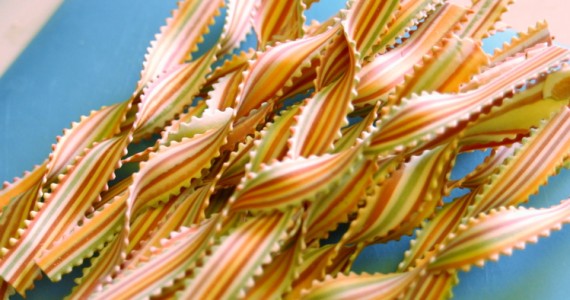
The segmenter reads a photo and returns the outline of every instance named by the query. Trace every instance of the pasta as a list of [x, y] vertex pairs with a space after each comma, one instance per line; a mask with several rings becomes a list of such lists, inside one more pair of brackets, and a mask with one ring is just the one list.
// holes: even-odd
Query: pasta
[[[353, 0], [331, 20], [306, 24], [304, 12], [314, 1], [241, 0], [217, 1], [183, 0], [149, 47], [138, 84], [130, 99], [93, 112], [65, 130], [45, 162], [0, 191], [0, 294], [5, 298], [15, 292], [24, 295], [43, 272], [54, 282], [89, 258], [90, 262], [68, 298], [123, 299], [177, 298], [186, 299], [342, 299], [379, 298], [430, 299], [451, 298], [451, 289], [458, 282], [456, 273], [521, 248], [570, 221], [569, 200], [545, 209], [530, 209], [519, 206], [567, 164], [570, 151], [570, 51], [552, 44], [546, 23], [540, 22], [491, 55], [482, 51], [481, 40], [497, 31], [496, 25], [512, 0], [473, 0], [470, 7], [440, 0]], [[358, 274], [350, 271], [352, 263], [365, 247], [417, 234], [395, 273]], [[451, 181], [450, 174], [459, 153], [491, 148], [491, 155], [466, 177]], [[223, 6], [227, 10], [223, 31], [216, 44], [199, 56], [194, 52]], [[250, 30], [258, 37], [257, 49], [237, 50]], [[442, 200], [456, 187], [470, 192], [447, 203]], [[115, 172], [133, 164], [137, 170], [116, 180]], [[335, 243], [323, 243], [334, 230], [342, 236]], [[141, 151], [128, 147], [146, 141], [152, 144]], [[306, 95], [292, 103], [291, 96]], [[346, 224], [346, 231], [338, 231], [339, 224]]]

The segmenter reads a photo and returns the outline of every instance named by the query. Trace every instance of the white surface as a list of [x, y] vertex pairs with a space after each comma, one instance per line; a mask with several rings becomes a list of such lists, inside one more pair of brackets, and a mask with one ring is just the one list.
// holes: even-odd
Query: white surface
[[64, 0], [0, 0], [0, 77], [2, 75], [49, 19], [63, 1]]

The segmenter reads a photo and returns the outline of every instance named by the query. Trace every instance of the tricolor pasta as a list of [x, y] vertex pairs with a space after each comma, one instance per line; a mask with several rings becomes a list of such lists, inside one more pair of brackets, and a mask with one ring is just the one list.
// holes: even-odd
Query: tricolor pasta
[[[450, 297], [458, 272], [523, 247], [570, 221], [570, 201], [543, 209], [518, 208], [567, 163], [570, 150], [570, 51], [552, 44], [546, 23], [542, 21], [491, 55], [482, 50], [480, 40], [492, 34], [511, 0], [473, 0], [470, 7], [442, 0], [353, 0], [331, 20], [306, 24], [305, 10], [315, 1], [299, 0], [183, 0], [150, 45], [138, 83], [130, 99], [92, 112], [63, 132], [45, 162], [0, 190], [0, 293], [4, 299], [15, 291], [23, 295], [43, 272], [54, 282], [89, 258], [90, 262], [70, 294], [69, 299], [236, 299], [352, 299], [371, 298], [438, 299]], [[365, 246], [402, 238], [417, 232], [396, 273], [357, 274], [350, 271], [352, 263]], [[491, 155], [466, 177], [451, 181], [450, 174], [459, 153], [479, 149], [492, 149]], [[194, 53], [223, 6], [226, 10], [225, 27], [215, 46], [199, 55]], [[257, 49], [237, 50], [249, 32], [254, 31], [258, 41]], [[337, 243], [322, 243], [342, 223], [347, 225]], [[455, 188], [467, 189], [469, 193], [450, 202], [442, 201]], [[115, 180], [115, 171], [136, 165], [136, 171]], [[128, 146], [151, 141], [143, 150]], [[291, 104], [290, 97], [301, 94], [304, 98]]]

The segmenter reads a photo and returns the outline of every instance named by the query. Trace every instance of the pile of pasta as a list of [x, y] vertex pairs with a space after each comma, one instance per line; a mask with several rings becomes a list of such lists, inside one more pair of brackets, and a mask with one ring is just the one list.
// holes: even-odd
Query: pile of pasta
[[[307, 22], [303, 12], [316, 0], [183, 0], [149, 47], [140, 79], [130, 99], [92, 112], [63, 132], [45, 162], [0, 190], [0, 293], [4, 298], [15, 291], [23, 295], [43, 273], [55, 282], [87, 259], [91, 260], [68, 298], [125, 299], [171, 298], [192, 299], [330, 299], [396, 298], [415, 299], [449, 298], [460, 271], [522, 248], [570, 221], [570, 201], [542, 209], [519, 207], [567, 163], [570, 149], [570, 82], [569, 51], [553, 44], [545, 22], [539, 22], [489, 55], [481, 49], [481, 40], [494, 33], [511, 0], [474, 0], [470, 7], [440, 0], [354, 0], [326, 22]], [[416, 233], [396, 273], [351, 273], [351, 265], [365, 246], [394, 240]], [[449, 176], [459, 153], [490, 148], [492, 153], [467, 176], [453, 181]], [[195, 53], [220, 11], [225, 11], [225, 24], [216, 44], [199, 55]], [[238, 50], [250, 31], [257, 35], [257, 49]], [[451, 201], [442, 201], [455, 188], [468, 189], [468, 193]], [[336, 243], [326, 239], [335, 231], [341, 236]]]

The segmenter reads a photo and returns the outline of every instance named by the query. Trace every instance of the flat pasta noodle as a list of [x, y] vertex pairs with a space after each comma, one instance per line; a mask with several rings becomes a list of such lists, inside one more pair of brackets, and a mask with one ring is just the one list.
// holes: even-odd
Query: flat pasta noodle
[[70, 231], [81, 218], [84, 213], [88, 211], [99, 196], [100, 191], [106, 187], [107, 182], [113, 175], [114, 171], [120, 163], [119, 158], [125, 154], [125, 147], [128, 142], [128, 135], [121, 135], [93, 146], [66, 175], [59, 184], [53, 186], [53, 189], [44, 202], [38, 202], [39, 210], [19, 238], [14, 240], [13, 244], [0, 262], [0, 276], [12, 284], [17, 291], [22, 293], [31, 286], [40, 273], [35, 261], [38, 256], [61, 235]]
[[[332, 184], [340, 180], [342, 176], [349, 174], [352, 164], [361, 158], [361, 147], [356, 147], [340, 153], [331, 155], [315, 156], [307, 158], [289, 159], [262, 167], [251, 180], [246, 180], [230, 207], [235, 210], [246, 210], [255, 211], [280, 209], [284, 210], [291, 206], [300, 204], [304, 201], [312, 201], [318, 193], [326, 191]], [[311, 185], [305, 184], [310, 180]]]
[[240, 1], [238, 0], [229, 0], [227, 4], [227, 14], [223, 32], [220, 41], [220, 49], [218, 55], [224, 54], [228, 53], [234, 49], [239, 48], [240, 43], [244, 40], [251, 29], [250, 18], [250, 12], [254, 10], [255, 0]]
[[295, 279], [292, 286], [292, 290], [286, 294], [286, 299], [297, 299], [301, 297], [303, 291], [310, 288], [314, 283], [325, 279], [328, 267], [336, 262], [337, 264], [342, 265], [346, 262], [357, 249], [355, 246], [349, 247], [339, 247], [335, 245], [326, 245], [318, 248], [314, 247], [309, 247], [302, 255], [302, 262], [298, 270], [299, 274]]
[[486, 260], [498, 260], [500, 254], [510, 254], [516, 248], [522, 250], [527, 242], [536, 242], [540, 236], [548, 236], [552, 230], [556, 230], [569, 221], [568, 200], [556, 205], [543, 209], [532, 209], [509, 207], [505, 207], [485, 213], [479, 215], [475, 218], [470, 219], [468, 223], [463, 225], [454, 233], [450, 234], [447, 242], [439, 247], [438, 253], [429, 264], [428, 268], [433, 271], [461, 269], [467, 270], [473, 265], [482, 266]]
[[84, 259], [91, 258], [97, 250], [102, 249], [106, 243], [114, 239], [116, 234], [122, 230], [126, 209], [126, 197], [123, 196], [106, 205], [99, 211], [95, 212], [92, 218], [86, 220], [83, 226], [76, 228], [69, 234], [56, 241], [51, 247], [43, 252], [37, 261], [38, 266], [51, 278], [57, 281], [61, 278], [61, 275], [70, 272], [73, 266], [81, 264]]
[[[176, 233], [175, 240], [168, 246], [163, 246], [158, 254], [157, 253], [147, 262], [133, 269], [128, 270], [109, 283], [99, 292], [93, 295], [95, 299], [108, 299], [109, 295], [119, 296], [124, 298], [149, 296], [160, 292], [162, 288], [172, 282], [178, 277], [183, 276], [185, 271], [192, 267], [201, 254], [201, 250], [209, 246], [204, 243], [213, 232], [214, 219], [210, 219], [197, 226], [183, 228]], [[138, 280], [141, 278], [146, 278], [145, 282]]]
[[462, 37], [471, 37], [477, 39], [482, 39], [487, 37], [496, 30], [496, 25], [501, 19], [502, 14], [506, 12], [509, 5], [513, 4], [515, 0], [472, 0], [472, 4], [471, 9], [474, 13], [469, 16], [466, 24], [462, 29], [460, 35]]
[[255, 172], [259, 170], [263, 164], [268, 164], [276, 160], [282, 160], [285, 154], [284, 153], [289, 147], [287, 141], [291, 134], [290, 127], [295, 123], [295, 118], [300, 110], [300, 106], [292, 106], [289, 109], [282, 111], [280, 115], [275, 117], [274, 122], [269, 124], [262, 130], [260, 139], [256, 141], [254, 150], [250, 154], [251, 158], [249, 167], [249, 171]]
[[400, 2], [400, 9], [396, 12], [395, 17], [383, 35], [377, 36], [374, 44], [371, 49], [369, 57], [373, 56], [374, 54], [387, 52], [388, 48], [397, 47], [397, 39], [401, 39], [405, 34], [411, 32], [413, 27], [419, 24], [423, 19], [434, 11], [436, 7], [444, 3], [440, 0], [427, 0], [415, 1], [405, 0]]
[[201, 86], [205, 81], [206, 74], [210, 72], [210, 66], [215, 60], [215, 49], [213, 49], [203, 55], [195, 61], [185, 64], [178, 65], [165, 74], [154, 81], [143, 91], [135, 125], [134, 139], [136, 140], [148, 137], [164, 126], [178, 114], [182, 113], [185, 106], [191, 105], [193, 97], [197, 94]]
[[111, 241], [99, 252], [99, 256], [90, 258], [90, 266], [83, 269], [82, 276], [76, 280], [77, 285], [72, 290], [69, 296], [69, 299], [82, 299], [90, 296], [95, 292], [100, 290], [105, 282], [109, 279], [109, 274], [113, 273], [124, 258], [121, 254], [123, 249], [124, 243], [126, 236], [126, 230], [122, 229], [112, 241]]
[[324, 298], [329, 299], [376, 299], [380, 298], [385, 299], [397, 299], [406, 292], [406, 291], [415, 281], [420, 280], [421, 270], [417, 269], [412, 271], [403, 273], [381, 274], [364, 274], [358, 275], [354, 274], [344, 275], [340, 275], [335, 278], [328, 278], [322, 282], [315, 285], [307, 292], [303, 294], [303, 299], [320, 299]]
[[82, 156], [86, 149], [90, 148], [95, 143], [109, 139], [120, 133], [122, 124], [125, 120], [131, 104], [129, 100], [124, 102], [101, 108], [100, 110], [92, 112], [89, 116], [81, 118], [80, 122], [76, 123], [72, 123], [72, 127], [64, 131], [64, 135], [58, 138], [58, 142], [53, 147], [53, 151], [50, 155], [48, 166], [49, 171], [46, 174], [48, 182], [56, 182], [58, 175], [67, 172], [66, 167], [74, 164], [76, 158]]
[[[562, 142], [557, 144], [565, 154], [550, 157], [552, 161], [542, 160], [541, 169], [529, 171], [534, 160], [524, 159], [530, 156], [540, 155], [540, 151], [532, 147], [540, 145], [542, 149], [556, 133], [564, 132], [563, 125], [568, 109], [566, 108], [549, 122], [544, 124], [530, 139], [521, 146], [510, 149], [507, 148], [490, 157], [479, 167], [467, 177], [476, 182], [483, 182], [473, 186], [473, 191], [463, 197], [445, 205], [441, 210], [437, 212], [436, 217], [419, 232], [404, 260], [400, 265], [401, 270], [407, 268], [422, 253], [433, 250], [436, 246], [444, 243], [446, 236], [452, 233], [469, 219], [480, 213], [525, 202], [543, 183], [559, 169], [565, 160], [568, 151], [563, 148], [566, 143]], [[524, 188], [516, 188], [523, 186], [519, 180], [524, 181]], [[545, 151], [557, 151], [546, 147]], [[524, 176], [525, 169], [530, 176]]]
[[156, 41], [152, 42], [145, 57], [145, 61], [138, 86], [137, 90], [142, 90], [147, 84], [153, 81], [161, 74], [170, 71], [174, 68], [182, 64], [187, 60], [191, 60], [191, 53], [198, 49], [198, 44], [202, 39], [208, 28], [214, 21], [214, 16], [220, 13], [220, 8], [224, 5], [224, 1], [220, 0], [211, 1], [185, 0], [179, 3], [178, 9], [173, 11], [173, 16], [167, 20], [167, 24], [160, 29], [160, 33], [156, 37]]
[[568, 135], [569, 109], [565, 108], [537, 130], [519, 149], [515, 150], [514, 154], [504, 162], [496, 174], [491, 175], [479, 195], [475, 198], [473, 214], [488, 211], [493, 208], [517, 205], [527, 201], [528, 197], [538, 191], [539, 187], [558, 171], [570, 154], [570, 139]]
[[304, 253], [302, 239], [298, 236], [278, 254], [275, 256], [269, 264], [263, 266], [263, 270], [262, 274], [257, 274], [254, 280], [255, 284], [246, 291], [245, 298], [256, 299], [279, 299], [291, 289], [293, 279], [302, 259], [299, 257]]
[[[209, 199], [213, 192], [213, 182], [197, 188], [191, 187], [187, 188], [177, 196], [172, 198], [167, 204], [145, 211], [151, 214], [150, 218], [144, 214], [136, 218], [135, 222], [140, 220], [141, 225], [138, 229], [131, 225], [130, 235], [136, 234], [140, 236], [138, 239], [129, 238], [128, 258], [122, 265], [122, 269], [131, 269], [137, 267], [140, 263], [148, 260], [157, 249], [162, 247], [162, 240], [169, 238], [171, 232], [175, 232], [187, 227], [200, 224], [206, 220], [205, 209], [209, 203]], [[137, 241], [134, 245], [132, 241]]]
[[191, 138], [183, 138], [180, 142], [174, 143], [167, 147], [165, 146], [159, 148], [159, 151], [150, 156], [149, 160], [142, 165], [140, 170], [135, 175], [131, 188], [130, 201], [133, 206], [132, 211], [136, 212], [145, 207], [154, 205], [159, 202], [167, 200], [171, 195], [177, 195], [182, 187], [188, 187], [191, 183], [191, 179], [200, 177], [202, 169], [208, 168], [214, 158], [220, 155], [220, 148], [225, 142], [225, 134], [229, 128], [230, 124], [226, 124], [218, 129], [211, 129], [202, 134], [196, 135]]
[[435, 273], [429, 273], [427, 274], [410, 289], [405, 294], [402, 299], [420, 299], [431, 300], [448, 299], [452, 298], [452, 289], [458, 282], [457, 274], [453, 272]]
[[357, 107], [367, 104], [372, 104], [377, 101], [387, 102], [389, 94], [393, 93], [396, 87], [404, 82], [405, 75], [412, 72], [415, 65], [421, 62], [423, 56], [429, 54], [434, 46], [436, 46], [443, 38], [456, 31], [459, 25], [467, 12], [466, 8], [453, 4], [447, 4], [440, 7], [430, 15], [408, 39], [396, 48], [390, 51], [379, 55], [373, 58], [369, 63], [364, 65], [357, 76], [361, 79], [357, 88], [357, 95], [353, 100], [353, 105]]
[[439, 138], [447, 140], [449, 135], [456, 135], [466, 126], [468, 121], [475, 121], [491, 107], [501, 105], [505, 94], [512, 93], [516, 85], [524, 84], [528, 77], [537, 77], [542, 73], [548, 72], [546, 65], [551, 65], [561, 64], [568, 55], [567, 50], [556, 47], [549, 47], [548, 51], [543, 55], [532, 57], [511, 69], [493, 81], [474, 90], [458, 94], [449, 94], [429, 93], [407, 99], [401, 105], [387, 109], [386, 115], [378, 122], [376, 131], [373, 135], [370, 147], [365, 151], [381, 155], [385, 153], [415, 150]]
[[[475, 124], [467, 128], [464, 135], [461, 140], [463, 150], [471, 150], [490, 146], [496, 147], [502, 144], [510, 144], [530, 134], [530, 128], [537, 128], [540, 124], [541, 120], [547, 119], [554, 113], [561, 110], [568, 105], [569, 98], [564, 93], [564, 82], [568, 77], [568, 67], [565, 66], [562, 70], [547, 75], [545, 79], [530, 87], [525, 91], [505, 100], [505, 102], [499, 107], [494, 107], [488, 115], [484, 116]], [[522, 115], [527, 116], [524, 118], [515, 117]], [[555, 87], [559, 88], [556, 96]]]
[[244, 79], [243, 86], [237, 105], [237, 117], [245, 116], [249, 111], [258, 107], [264, 102], [268, 101], [280, 94], [283, 87], [292, 84], [292, 78], [301, 75], [302, 68], [308, 67], [312, 58], [318, 55], [327, 42], [329, 38], [337, 32], [334, 27], [327, 31], [318, 35], [310, 37], [306, 37], [287, 43], [279, 44], [258, 55], [257, 59], [250, 66]]
[[[271, 263], [271, 254], [276, 252], [287, 236], [286, 232], [294, 226], [294, 209], [284, 212], [275, 212], [251, 219], [239, 225], [231, 235], [223, 239], [212, 256], [208, 257], [197, 276], [189, 281], [185, 289], [178, 297], [186, 299], [203, 299], [207, 298], [214, 299], [225, 298], [245, 293], [246, 288], [251, 287], [253, 280], [252, 275], [261, 272], [261, 265]], [[250, 243], [251, 239], [256, 239], [257, 243]]]
[[[332, 82], [328, 85], [318, 90], [312, 98], [307, 100], [301, 108], [301, 112], [297, 119], [297, 124], [293, 127], [293, 131], [288, 155], [291, 157], [307, 157], [311, 155], [321, 155], [328, 152], [337, 138], [340, 137], [340, 128], [348, 123], [345, 117], [352, 109], [351, 100], [356, 93], [354, 89], [359, 79], [354, 77], [360, 68], [358, 57], [351, 48], [345, 45], [350, 42], [342, 35], [326, 49], [328, 51], [335, 46], [348, 50], [347, 56], [350, 57], [347, 68], [341, 68], [342, 77]], [[335, 66], [331, 66], [323, 62], [320, 69], [324, 72], [331, 71], [325, 67], [329, 67], [336, 72]], [[337, 51], [330, 51], [343, 53], [343, 50]], [[343, 62], [338, 62], [342, 66]], [[340, 61], [333, 58], [334, 61]]]
[[407, 234], [432, 213], [444, 196], [444, 187], [434, 183], [446, 180], [452, 168], [451, 162], [456, 153], [457, 143], [452, 144], [424, 152], [422, 155], [412, 158], [391, 174], [389, 178], [379, 183], [373, 194], [366, 198], [366, 204], [358, 211], [358, 219], [352, 223], [347, 233], [349, 237], [349, 243], [370, 243], [378, 241], [390, 235], [395, 235], [396, 238], [403, 234]]
[[533, 26], [529, 27], [526, 32], [521, 32], [515, 37], [513, 37], [509, 43], [505, 43], [501, 49], [496, 49], [493, 54], [491, 59], [493, 63], [498, 63], [511, 56], [524, 51], [538, 44], [545, 43], [550, 44], [552, 40], [546, 21], [539, 21]]
[[489, 177], [498, 170], [498, 169], [504, 162], [508, 158], [514, 153], [515, 149], [519, 148], [520, 144], [516, 143], [509, 146], [501, 146], [493, 149], [490, 155], [486, 157], [484, 161], [480, 164], [471, 172], [464, 177], [454, 182], [453, 185], [456, 187], [468, 188], [474, 190], [486, 183]]
[[10, 240], [18, 236], [25, 227], [29, 221], [29, 217], [34, 217], [38, 209], [37, 204], [37, 200], [41, 197], [44, 175], [47, 170], [47, 161], [37, 167], [32, 171], [24, 175], [24, 177], [11, 184], [7, 184], [0, 194], [1, 207], [0, 212], [0, 229], [2, 233], [0, 236], [0, 248], [3, 256], [10, 246]]
[[[0, 296], [5, 298], [18, 291], [23, 296], [43, 273], [55, 282], [89, 259], [68, 299], [152, 298], [213, 299], [259, 298], [268, 299], [447, 299], [458, 282], [457, 271], [485, 263], [550, 233], [570, 221], [570, 201], [539, 210], [519, 207], [560, 171], [570, 165], [569, 51], [553, 44], [546, 22], [539, 22], [491, 54], [482, 52], [482, 39], [503, 28], [499, 20], [512, 0], [472, 0], [469, 7], [440, 0], [350, 0], [342, 10], [322, 22], [306, 19], [306, 10], [318, 1], [232, 0], [182, 0], [149, 47], [138, 84], [130, 98], [92, 112], [64, 130], [44, 162], [0, 190]], [[394, 273], [352, 273], [352, 265], [368, 245], [393, 241], [416, 232]], [[461, 178], [449, 179], [460, 152], [489, 149], [492, 153], [472, 171]], [[193, 56], [220, 13], [225, 13], [223, 30], [209, 49]], [[258, 37], [255, 49], [239, 49], [249, 33]], [[445, 202], [443, 198], [456, 188], [468, 189], [467, 194]]]
[[400, 8], [400, 0], [374, 1], [368, 1], [356, 0], [351, 5], [348, 11], [345, 23], [343, 23], [350, 41], [354, 41], [355, 45], [355, 51], [364, 56], [368, 55], [377, 37], [384, 35], [395, 18], [395, 15]]
[[[468, 82], [473, 75], [478, 74], [481, 69], [489, 64], [489, 59], [475, 40], [458, 38], [455, 34], [449, 38], [444, 38], [441, 43], [432, 48], [433, 54], [427, 55], [423, 57], [422, 62], [414, 67], [414, 72], [405, 78], [405, 82], [397, 87], [394, 97], [399, 98], [404, 98], [409, 97], [414, 93], [437, 91], [443, 93], [449, 93], [458, 92], [462, 84]], [[430, 74], [430, 76], [423, 75], [420, 73]]]
[[444, 242], [450, 233], [455, 232], [458, 226], [462, 223], [470, 205], [474, 197], [477, 193], [475, 191], [458, 198], [450, 203], [445, 204], [436, 212], [434, 217], [428, 222], [423, 223], [420, 229], [416, 233], [416, 238], [410, 244], [410, 249], [405, 252], [404, 258], [397, 268], [400, 272], [416, 266], [416, 262], [427, 254], [433, 252], [438, 246]]
[[[259, 0], [253, 14], [253, 26], [256, 32], [260, 49], [264, 49], [268, 44], [272, 44], [278, 41], [294, 40], [303, 36], [303, 24], [305, 20], [303, 13], [303, 1], [299, 0], [284, 1], [274, 0]], [[274, 13], [277, 11], [281, 12], [278, 14]]]
[[231, 155], [227, 162], [227, 167], [221, 172], [220, 176], [220, 180], [218, 183], [218, 187], [230, 187], [238, 185], [245, 174], [246, 170], [246, 166], [251, 160], [250, 153], [253, 149], [255, 140], [253, 138], [249, 138], [238, 146], [238, 147]]
[[357, 210], [358, 207], [365, 198], [368, 189], [372, 182], [372, 175], [377, 167], [374, 162], [368, 160], [359, 165], [353, 176], [343, 179], [335, 189], [323, 196], [323, 200], [317, 200], [317, 202], [309, 207], [307, 214], [305, 226], [307, 227], [306, 240], [310, 241], [317, 238], [323, 239], [327, 237], [328, 233], [336, 229], [338, 225], [349, 221], [349, 215]]

